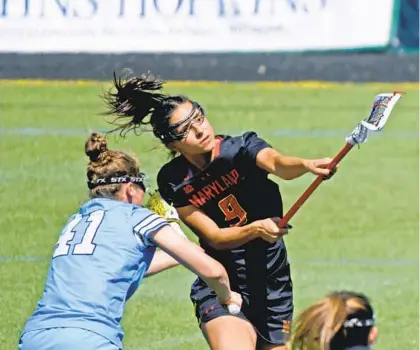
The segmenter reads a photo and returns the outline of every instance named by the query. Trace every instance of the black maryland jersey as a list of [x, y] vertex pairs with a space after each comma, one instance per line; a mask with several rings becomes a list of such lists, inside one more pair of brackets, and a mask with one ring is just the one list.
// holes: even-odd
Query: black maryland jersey
[[[176, 207], [192, 205], [203, 211], [221, 228], [233, 226], [242, 226], [257, 220], [272, 217], [282, 217], [283, 212], [281, 195], [277, 184], [268, 178], [268, 173], [256, 165], [256, 157], [260, 150], [271, 146], [252, 132], [248, 132], [238, 137], [220, 136], [213, 154], [213, 160], [201, 171], [196, 168], [182, 156], [173, 159], [161, 168], [157, 180], [160, 193], [165, 200]], [[279, 314], [288, 315], [293, 311], [292, 291], [289, 265], [283, 239], [271, 244], [259, 239], [255, 239], [237, 248], [230, 250], [216, 250], [200, 238], [200, 244], [208, 254], [223, 264], [228, 273], [233, 290], [240, 291], [244, 298], [243, 311], [262, 335], [266, 322], [276, 324], [266, 313], [272, 313], [275, 319], [281, 319]], [[199, 277], [192, 286], [191, 297], [195, 305], [201, 305], [215, 295]]]
[[[256, 166], [256, 157], [259, 151], [271, 146], [252, 132], [248, 132], [238, 137], [219, 137], [213, 160], [201, 172], [197, 169], [182, 156], [173, 159], [161, 168], [157, 180], [160, 193], [165, 200], [176, 207], [192, 205], [200, 209], [212, 219], [221, 228], [232, 226], [242, 226], [257, 220], [276, 216], [281, 217], [283, 212], [281, 195], [277, 184], [268, 178], [268, 172]], [[256, 239], [237, 249], [230, 251], [222, 250], [217, 251], [200, 239], [200, 243], [207, 253], [219, 260], [241, 260], [246, 255], [265, 256], [254, 264], [265, 261], [270, 273], [273, 272], [286, 262], [285, 252], [280, 255], [277, 249], [285, 251], [282, 240], [272, 245], [260, 239]]]
[[277, 184], [269, 179], [267, 172], [256, 166], [256, 157], [259, 151], [271, 146], [255, 134], [249, 132], [239, 137], [219, 137], [213, 161], [201, 172], [197, 169], [183, 157], [177, 157], [162, 167], [158, 175], [158, 186], [161, 194], [165, 200], [176, 207], [192, 205], [200, 209], [213, 219], [219, 227], [224, 228], [231, 226], [241, 226], [259, 219], [263, 219], [273, 216], [282, 216], [282, 200]]

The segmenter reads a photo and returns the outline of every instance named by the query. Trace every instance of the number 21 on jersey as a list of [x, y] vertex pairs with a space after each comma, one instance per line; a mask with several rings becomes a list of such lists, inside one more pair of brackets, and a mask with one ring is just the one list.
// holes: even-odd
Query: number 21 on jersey
[[239, 203], [237, 199], [234, 195], [231, 194], [219, 201], [218, 205], [221, 210], [225, 216], [225, 220], [229, 222], [236, 219], [238, 221], [229, 225], [234, 226], [241, 226], [247, 222], [247, 213], [242, 207]]
[[88, 224], [82, 232], [76, 227], [81, 221], [83, 217], [81, 214], [77, 214], [66, 226], [63, 230], [61, 235], [57, 243], [53, 254], [53, 258], [70, 254], [71, 244], [76, 235], [80, 242], [74, 245], [71, 255], [92, 255], [96, 246], [93, 241], [101, 223], [104, 217], [105, 212], [102, 210], [98, 210], [91, 213], [86, 220]]

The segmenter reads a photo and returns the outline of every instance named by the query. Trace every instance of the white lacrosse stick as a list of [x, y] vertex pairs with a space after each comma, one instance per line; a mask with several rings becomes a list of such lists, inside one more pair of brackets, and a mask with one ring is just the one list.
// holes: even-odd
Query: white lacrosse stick
[[[346, 137], [346, 144], [327, 167], [329, 169], [334, 169], [337, 164], [342, 160], [353, 147], [354, 145], [366, 142], [370, 133], [375, 132], [380, 132], [384, 127], [395, 105], [404, 93], [402, 92], [395, 92], [391, 93], [383, 93], [375, 96], [370, 114], [366, 119], [362, 120], [348, 137]], [[279, 228], [285, 227], [290, 220], [316, 189], [323, 182], [323, 176], [319, 175], [277, 224]]]

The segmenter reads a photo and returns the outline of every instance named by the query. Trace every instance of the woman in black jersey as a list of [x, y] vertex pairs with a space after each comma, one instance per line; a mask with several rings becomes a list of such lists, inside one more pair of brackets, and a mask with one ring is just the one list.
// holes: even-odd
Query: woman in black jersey
[[325, 168], [330, 162], [331, 158], [315, 159], [306, 159], [282, 155], [255, 133], [248, 132], [236, 137], [221, 135], [216, 136], [201, 105], [184, 96], [171, 96], [158, 92], [164, 83], [150, 74], [124, 79], [114, 77], [114, 90], [105, 95], [109, 114], [116, 115], [117, 130], [125, 133], [150, 124], [156, 137], [171, 150], [174, 157], [160, 169], [157, 181], [160, 194], [167, 202], [175, 207], [181, 220], [199, 237], [202, 248], [211, 256], [223, 264], [228, 272], [233, 290], [240, 292], [244, 300], [241, 312], [236, 316], [230, 315], [227, 309], [219, 303], [215, 294], [200, 278], [195, 281], [191, 290], [191, 297], [202, 332], [212, 349], [231, 350], [283, 350], [288, 339], [293, 311], [292, 283], [285, 245], [282, 236], [287, 233], [287, 228], [279, 229], [274, 222], [283, 216], [282, 199], [277, 184], [267, 178], [270, 173], [288, 181], [309, 172], [329, 177], [334, 173]]

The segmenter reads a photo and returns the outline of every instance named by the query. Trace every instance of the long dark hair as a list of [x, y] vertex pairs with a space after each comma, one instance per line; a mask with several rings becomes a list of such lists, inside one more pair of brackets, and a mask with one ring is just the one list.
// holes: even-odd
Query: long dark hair
[[124, 70], [122, 74], [118, 78], [116, 73], [113, 74], [113, 81], [111, 89], [103, 94], [103, 98], [108, 108], [108, 110], [103, 114], [116, 116], [110, 123], [118, 127], [108, 132], [119, 131], [122, 138], [130, 131], [137, 133], [145, 130], [145, 126], [150, 124], [154, 135], [166, 145], [174, 140], [168, 136], [169, 124], [169, 120], [174, 110], [180, 105], [187, 102], [193, 103], [188, 97], [180, 95], [173, 96], [161, 93], [165, 81], [161, 80], [150, 73], [143, 74], [139, 76], [133, 76], [131, 70]]

